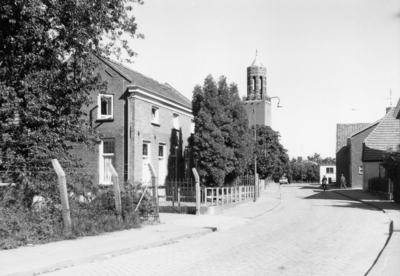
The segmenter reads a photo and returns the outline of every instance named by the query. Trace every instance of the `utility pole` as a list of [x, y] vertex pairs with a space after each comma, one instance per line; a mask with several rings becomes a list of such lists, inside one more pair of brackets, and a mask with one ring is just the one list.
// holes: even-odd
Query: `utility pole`
[[255, 144], [254, 165], [255, 163], [254, 172], [254, 202], [256, 202], [257, 198], [257, 176], [256, 178], [257, 172], [257, 158], [256, 149], [257, 143], [256, 132], [257, 128], [256, 121], [256, 114], [255, 109], [253, 109], [254, 117], [254, 132]]

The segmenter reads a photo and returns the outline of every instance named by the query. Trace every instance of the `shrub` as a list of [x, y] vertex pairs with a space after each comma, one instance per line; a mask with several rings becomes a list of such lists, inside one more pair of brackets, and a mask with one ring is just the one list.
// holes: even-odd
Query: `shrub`
[[[122, 218], [116, 215], [114, 196], [112, 187], [99, 188], [69, 189], [75, 191], [70, 193], [69, 202], [70, 206], [72, 229], [72, 234], [67, 237], [63, 235], [63, 225], [61, 207], [57, 198], [45, 198], [42, 206], [30, 206], [25, 203], [30, 201], [23, 200], [27, 197], [23, 189], [12, 187], [6, 187], [0, 188], [0, 249], [9, 249], [30, 244], [35, 244], [46, 243], [64, 239], [84, 236], [97, 235], [101, 233], [141, 227], [142, 222], [154, 216], [155, 206], [155, 202], [150, 193], [146, 192], [137, 211], [135, 209], [144, 191], [144, 187], [139, 183], [128, 183], [121, 184]], [[73, 186], [74, 182], [69, 184]]]
[[377, 177], [369, 179], [369, 190], [375, 191], [388, 193], [389, 191], [389, 179]]

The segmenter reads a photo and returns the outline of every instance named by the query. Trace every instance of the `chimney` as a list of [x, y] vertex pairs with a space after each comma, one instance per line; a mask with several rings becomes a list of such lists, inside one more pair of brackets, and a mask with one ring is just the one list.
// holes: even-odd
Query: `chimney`
[[302, 157], [297, 157], [297, 161], [300, 162], [302, 162]]
[[386, 115], [388, 113], [391, 108], [392, 107], [387, 107], [386, 110]]

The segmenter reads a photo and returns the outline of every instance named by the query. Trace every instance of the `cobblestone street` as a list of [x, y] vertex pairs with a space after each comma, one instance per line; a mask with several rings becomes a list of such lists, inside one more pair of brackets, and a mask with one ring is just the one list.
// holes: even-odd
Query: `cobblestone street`
[[[153, 248], [115, 257], [109, 259], [68, 268], [50, 273], [45, 275], [342, 275], [365, 275], [372, 265], [383, 247], [388, 237], [389, 220], [383, 213], [364, 204], [350, 200], [331, 191], [324, 192], [312, 185], [293, 184], [281, 186], [281, 191], [283, 203], [281, 208], [253, 219], [245, 225], [195, 238], [184, 240], [174, 244]], [[223, 215], [235, 216], [235, 212], [230, 210]]]

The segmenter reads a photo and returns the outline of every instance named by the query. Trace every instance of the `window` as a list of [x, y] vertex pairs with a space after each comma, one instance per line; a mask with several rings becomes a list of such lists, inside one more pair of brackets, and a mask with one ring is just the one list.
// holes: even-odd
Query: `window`
[[142, 152], [143, 157], [148, 157], [149, 153], [149, 148], [148, 143], [143, 143], [143, 147]]
[[152, 118], [151, 119], [151, 123], [155, 124], [159, 124], [159, 108], [155, 107], [152, 107], [151, 114]]
[[194, 134], [195, 132], [195, 125], [194, 120], [191, 120], [190, 131], [191, 134]]
[[159, 159], [165, 158], [164, 157], [164, 145], [159, 145], [159, 154], [158, 152]]
[[99, 103], [99, 112], [98, 119], [112, 119], [113, 117], [113, 95], [109, 95], [101, 94], [99, 97], [98, 101]]
[[363, 167], [361, 164], [359, 167], [359, 175], [363, 175]]
[[326, 173], [328, 174], [333, 173], [333, 168], [326, 168]]
[[105, 139], [101, 142], [99, 151], [100, 155], [99, 169], [100, 175], [100, 184], [107, 185], [108, 185], [112, 184], [111, 173], [108, 167], [109, 163], [113, 165], [114, 167], [115, 153], [115, 139]]
[[180, 128], [179, 123], [179, 115], [177, 114], [173, 114], [173, 128], [178, 130]]

